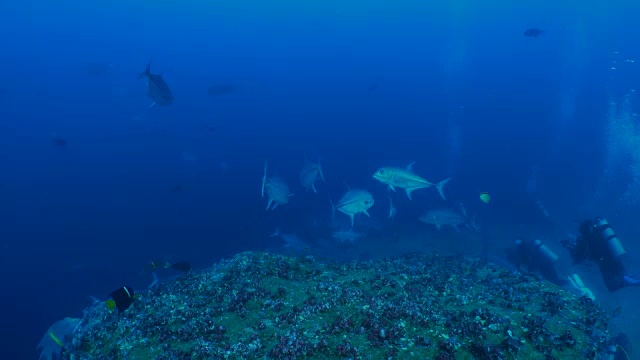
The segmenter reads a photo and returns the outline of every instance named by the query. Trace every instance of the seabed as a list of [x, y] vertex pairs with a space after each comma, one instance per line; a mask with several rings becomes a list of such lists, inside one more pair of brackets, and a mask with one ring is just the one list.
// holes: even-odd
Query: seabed
[[603, 353], [608, 339], [606, 314], [590, 300], [565, 291], [554, 285], [476, 258], [430, 253], [418, 253], [370, 261], [335, 262], [310, 256], [289, 256], [265, 252], [245, 252], [223, 261], [208, 269], [192, 272], [147, 291], [127, 310], [120, 314], [108, 310], [103, 303], [86, 309], [78, 329], [62, 353], [62, 359], [125, 359], [129, 360], [230, 359], [569, 359], [596, 359]]

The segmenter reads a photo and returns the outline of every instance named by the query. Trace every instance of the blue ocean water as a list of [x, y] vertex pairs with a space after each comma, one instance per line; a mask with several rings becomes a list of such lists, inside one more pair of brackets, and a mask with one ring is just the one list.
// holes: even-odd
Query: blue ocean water
[[[101, 299], [122, 284], [144, 289], [152, 280], [141, 269], [150, 260], [190, 261], [198, 269], [242, 251], [282, 248], [282, 241], [269, 235], [277, 228], [298, 234], [337, 253], [345, 246], [326, 242], [332, 206], [349, 187], [368, 189], [376, 200], [370, 216], [356, 218], [356, 229], [373, 228], [383, 235], [359, 240], [359, 256], [382, 256], [385, 230], [391, 227], [408, 237], [424, 236], [425, 248], [439, 248], [427, 239], [435, 230], [416, 220], [425, 209], [460, 204], [478, 215], [486, 242], [483, 253], [499, 258], [514, 236], [542, 236], [562, 256], [563, 272], [583, 272], [605, 308], [623, 307], [622, 315], [612, 321], [612, 331], [626, 331], [637, 345], [640, 336], [633, 324], [640, 312], [632, 307], [636, 288], [608, 294], [595, 269], [576, 268], [559, 244], [561, 232], [577, 232], [577, 220], [602, 214], [614, 224], [630, 256], [630, 270], [638, 269], [637, 217], [640, 212], [640, 135], [637, 96], [633, 89], [640, 83], [640, 31], [636, 24], [640, 6], [634, 1], [603, 3], [536, 1], [440, 2], [394, 1], [308, 2], [288, 1], [190, 1], [177, 2], [73, 1], [6, 1], [0, 4], [0, 31], [3, 35], [0, 62], [0, 256], [1, 283], [0, 359], [36, 358], [35, 347], [50, 324], [66, 316], [79, 317], [92, 296]], [[416, 191], [410, 202], [401, 191], [391, 194], [399, 213], [392, 224], [387, 219], [389, 190], [371, 177], [380, 166], [406, 166], [415, 161], [414, 170], [432, 182], [451, 177], [445, 202], [431, 189]], [[289, 203], [268, 213], [259, 189], [265, 160], [271, 172], [286, 180], [294, 193]], [[162, 73], [176, 98], [170, 106], [153, 105], [139, 76], [150, 60], [153, 73]], [[320, 158], [327, 181], [318, 183], [318, 194], [304, 192], [297, 177], [305, 161]], [[522, 35], [532, 26], [545, 31], [537, 38]], [[492, 195], [488, 205], [477, 198], [484, 190]], [[550, 215], [544, 218], [535, 202], [543, 203]], [[208, 90], [228, 86], [223, 93]]]

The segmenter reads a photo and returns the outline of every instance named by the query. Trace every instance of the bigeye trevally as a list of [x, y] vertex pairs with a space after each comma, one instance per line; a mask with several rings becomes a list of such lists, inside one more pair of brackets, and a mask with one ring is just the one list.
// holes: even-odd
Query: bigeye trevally
[[440, 182], [435, 184], [428, 181], [413, 172], [412, 167], [414, 163], [411, 163], [407, 168], [385, 167], [381, 168], [374, 173], [373, 178], [383, 183], [388, 185], [391, 190], [395, 191], [395, 187], [405, 189], [408, 198], [411, 199], [411, 194], [414, 190], [435, 186], [443, 199], [446, 199], [443, 190], [444, 185], [450, 181], [450, 177]]
[[156, 105], [156, 104], [165, 106], [171, 104], [173, 100], [173, 96], [171, 91], [168, 85], [163, 78], [161, 74], [151, 74], [150, 69], [151, 63], [148, 63], [145, 71], [139, 75], [139, 78], [146, 78], [147, 82], [147, 94], [153, 101], [152, 106]]
[[374, 202], [373, 196], [369, 191], [358, 189], [349, 189], [335, 206], [332, 204], [332, 208], [345, 214], [350, 217], [352, 227], [354, 224], [354, 218], [356, 214], [363, 213], [368, 216], [370, 216], [367, 210], [373, 206]]
[[267, 162], [265, 162], [262, 183], [262, 198], [266, 193], [268, 200], [266, 210], [274, 210], [277, 206], [287, 204], [289, 201], [289, 199], [292, 195], [286, 182], [282, 179], [276, 176], [272, 177], [267, 177]]
[[301, 170], [300, 175], [300, 181], [303, 186], [307, 191], [311, 190], [315, 193], [317, 193], [317, 190], [315, 186], [315, 183], [317, 179], [325, 180], [322, 168], [320, 161], [316, 163], [306, 160], [304, 165]]

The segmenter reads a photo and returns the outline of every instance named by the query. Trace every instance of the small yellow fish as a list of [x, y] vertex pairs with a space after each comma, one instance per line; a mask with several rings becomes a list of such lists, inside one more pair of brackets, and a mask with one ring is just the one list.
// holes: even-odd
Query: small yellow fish
[[480, 195], [480, 200], [484, 202], [485, 203], [489, 203], [491, 198], [491, 197], [488, 192], [481, 192]]

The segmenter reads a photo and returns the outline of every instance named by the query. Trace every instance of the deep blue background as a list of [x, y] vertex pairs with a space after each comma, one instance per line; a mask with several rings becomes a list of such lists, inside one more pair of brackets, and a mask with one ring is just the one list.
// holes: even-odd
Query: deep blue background
[[[491, 191], [493, 221], [526, 222], [532, 207], [523, 187], [533, 166], [540, 165], [539, 196], [565, 220], [593, 214], [589, 206], [605, 164], [607, 102], [625, 93], [640, 80], [638, 68], [622, 61], [613, 73], [611, 63], [639, 55], [640, 32], [637, 23], [640, 7], [632, 0], [615, 6], [596, 4], [557, 5], [555, 1], [446, 2], [436, 5], [415, 1], [300, 2], [296, 1], [185, 1], [177, 2], [113, 1], [3, 1], [0, 6], [0, 284], [3, 315], [0, 319], [0, 359], [34, 358], [34, 347], [50, 324], [65, 316], [80, 316], [91, 295], [101, 298], [120, 285], [147, 286], [150, 276], [140, 275], [142, 264], [153, 259], [187, 259], [200, 268], [242, 250], [277, 246], [276, 240], [267, 236], [278, 225], [302, 231], [308, 218], [325, 218], [329, 212], [328, 196], [336, 200], [344, 190], [343, 182], [373, 190], [378, 205], [371, 210], [375, 218], [386, 216], [386, 190], [370, 177], [378, 166], [415, 163], [416, 171], [433, 181], [454, 177], [445, 190], [452, 200], [476, 204], [479, 191]], [[292, 184], [293, 203], [273, 213], [264, 213], [265, 201], [259, 195], [263, 161]], [[136, 78], [151, 58], [153, 72], [162, 72], [175, 93], [174, 105], [150, 108], [142, 80]], [[329, 182], [317, 197], [304, 194], [296, 179], [303, 160], [320, 156]], [[207, 96], [207, 87], [218, 84], [234, 84], [234, 93], [215, 97]], [[534, 25], [546, 31], [538, 39], [523, 37], [523, 30]], [[50, 141], [54, 133], [68, 140], [67, 149], [55, 148]], [[110, 64], [107, 74], [91, 74], [90, 63]], [[417, 192], [417, 202], [439, 202], [435, 196]], [[459, 128], [459, 148], [451, 147], [453, 126]], [[217, 128], [209, 133], [203, 123]], [[180, 184], [182, 192], [169, 191]]]

